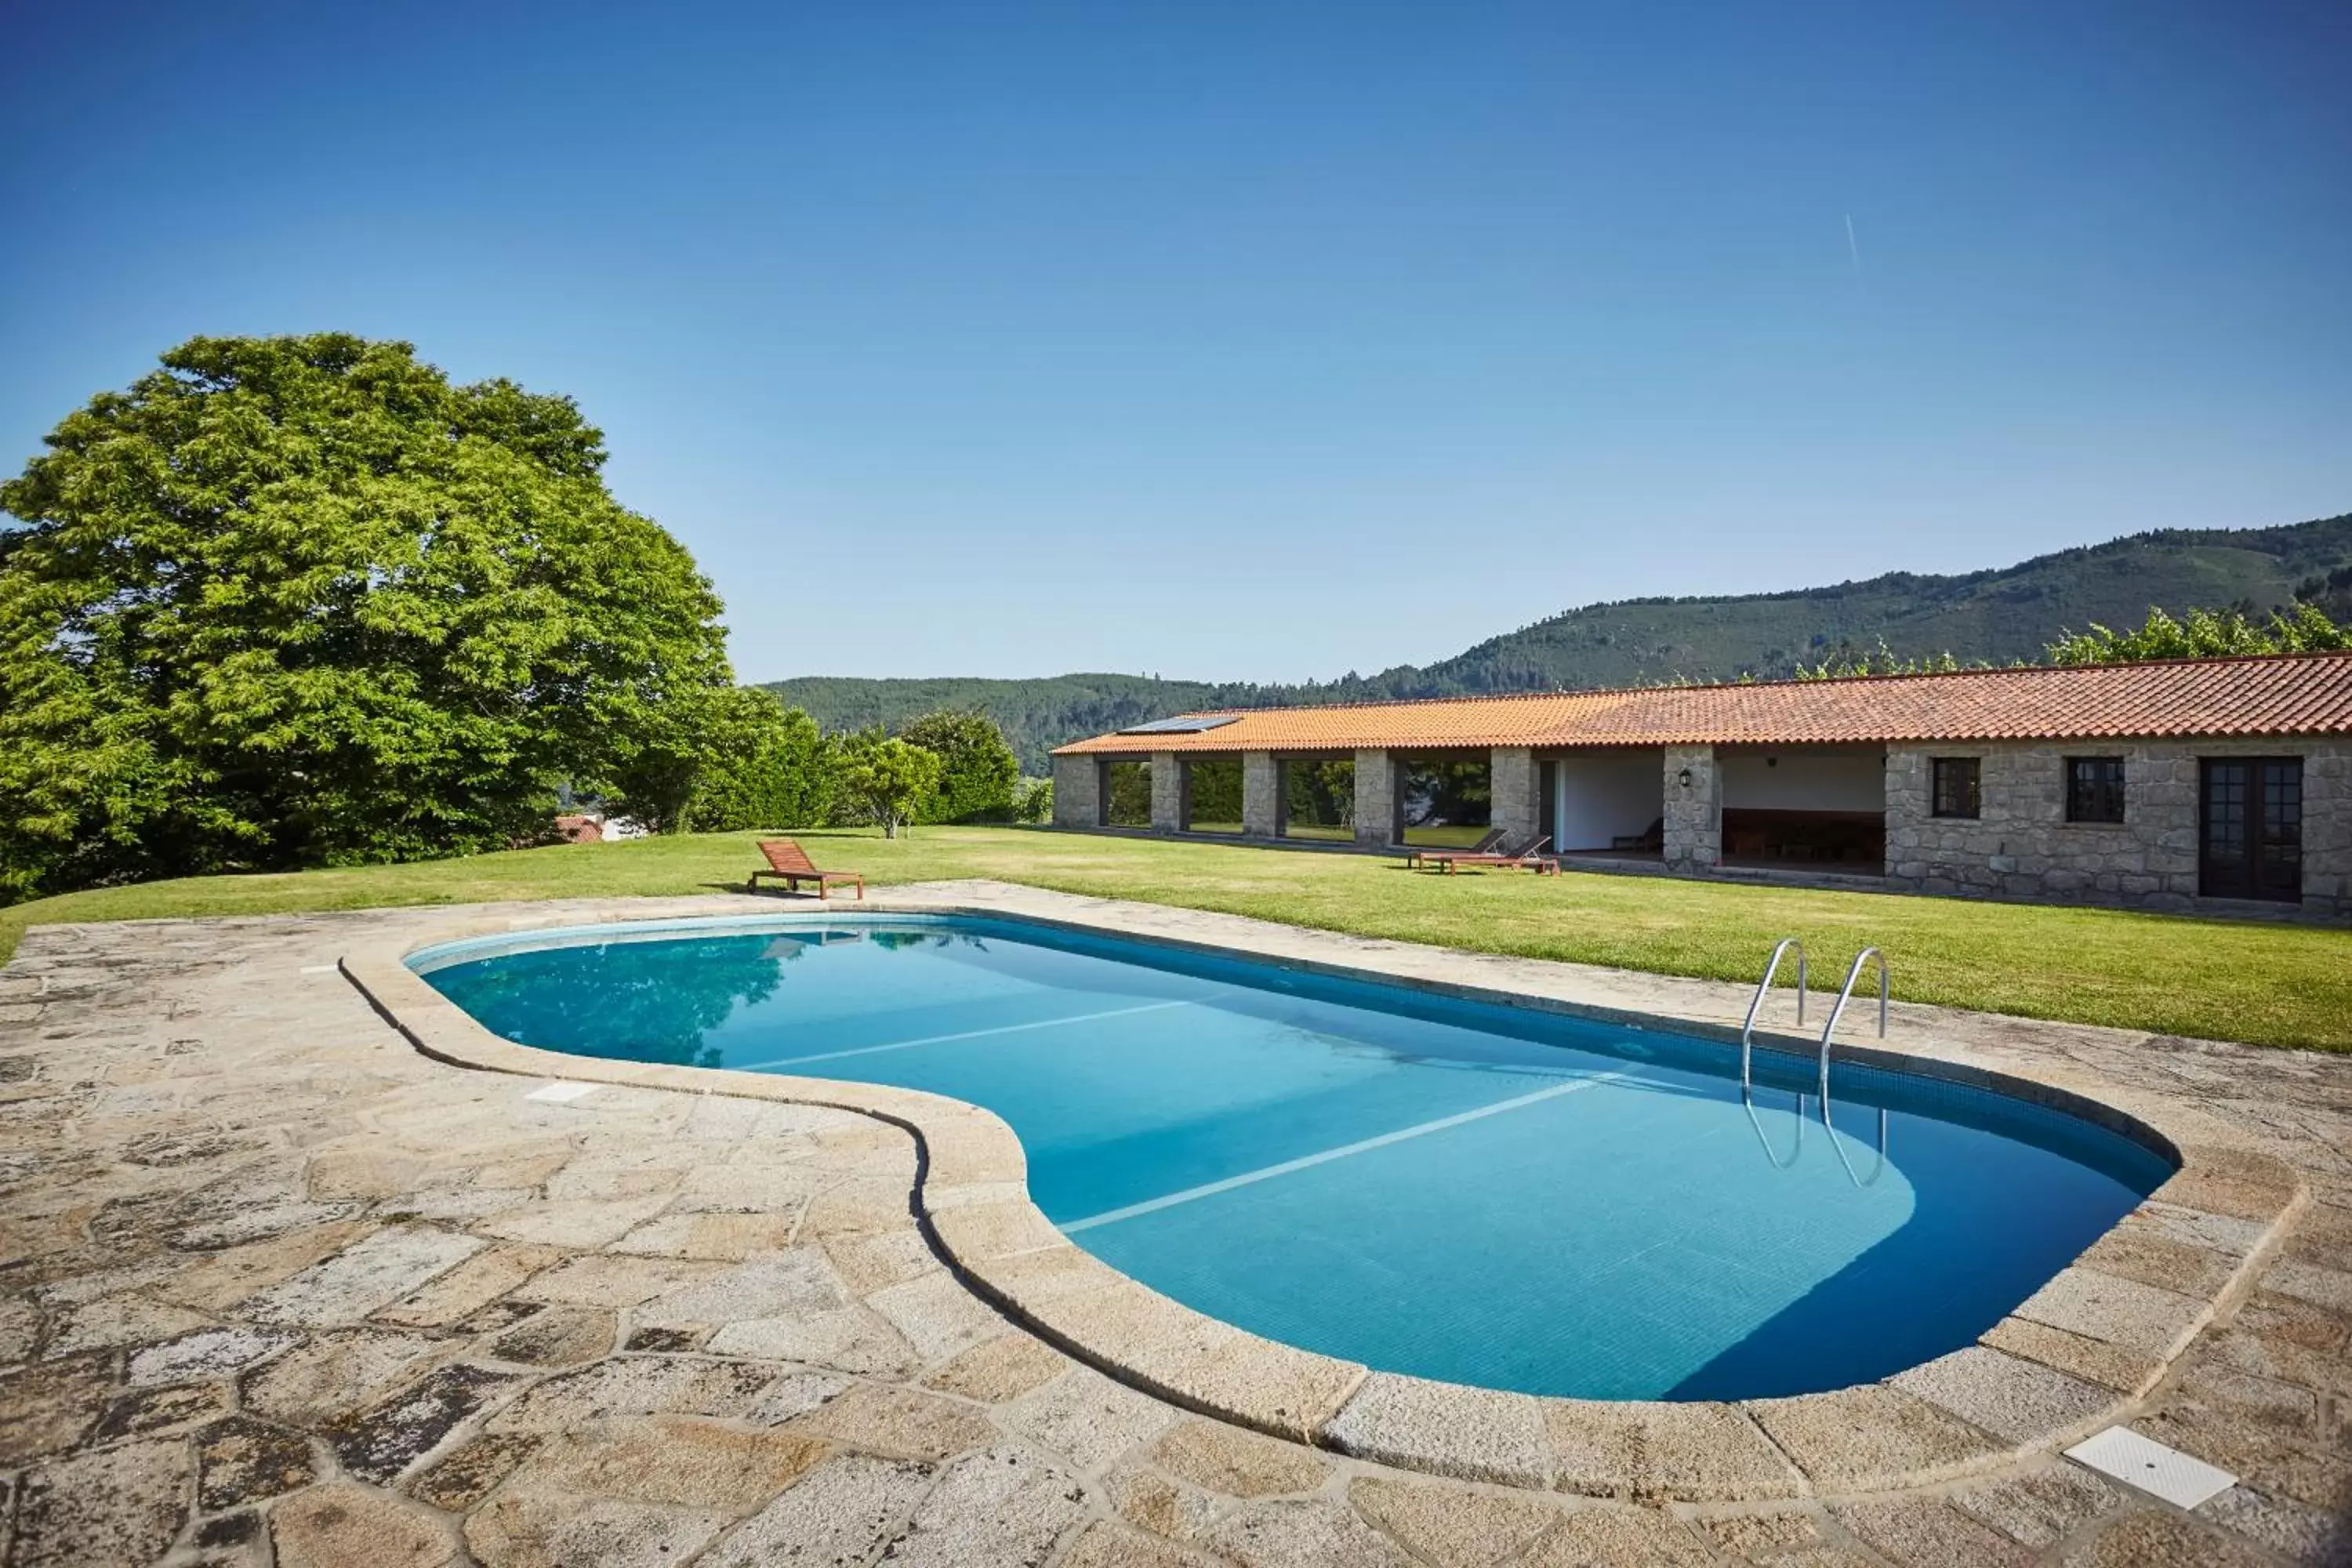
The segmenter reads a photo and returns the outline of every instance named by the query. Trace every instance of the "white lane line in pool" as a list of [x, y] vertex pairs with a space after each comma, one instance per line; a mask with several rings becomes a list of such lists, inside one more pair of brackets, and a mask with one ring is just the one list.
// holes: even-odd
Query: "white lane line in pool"
[[773, 1068], [908, 1049], [923, 1046], [1046, 1028], [1191, 1005], [1189, 1001], [1178, 1000], [1108, 1010], [1090, 1014], [974, 1030], [943, 1034], [866, 1047], [772, 1059], [741, 1067], [734, 1070], [762, 1070]]
[[1068, 1223], [1057, 1227], [1066, 1235], [1145, 1215], [1392, 1144], [1593, 1088], [1631, 1076], [1630, 1068], [1601, 1073], [1341, 1146], [1261, 1168]]

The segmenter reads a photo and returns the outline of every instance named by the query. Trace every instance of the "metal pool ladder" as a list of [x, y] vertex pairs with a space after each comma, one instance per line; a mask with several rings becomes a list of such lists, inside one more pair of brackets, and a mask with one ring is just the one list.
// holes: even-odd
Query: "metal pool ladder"
[[1874, 946], [1865, 948], [1856, 955], [1822, 1035], [1818, 1060], [1819, 1088], [1825, 1113], [1828, 1100], [1830, 1055], [1832, 1037], [1866, 963], [1875, 960], [1879, 984], [1878, 1037], [1885, 1037], [1888, 1011], [1888, 968], [1883, 952]]
[[1758, 1014], [1776, 975], [1778, 965], [1785, 953], [1793, 948], [1797, 962], [1797, 1023], [1803, 1025], [1806, 1002], [1807, 959], [1801, 942], [1794, 937], [1785, 937], [1777, 942], [1747, 1011], [1741, 1034], [1741, 1085], [1744, 1095], [1751, 1086], [1752, 1035]]
[[1858, 1177], [1839, 1145], [1836, 1131], [1831, 1122], [1829, 1084], [1832, 1037], [1866, 963], [1875, 961], [1879, 984], [1878, 1036], [1883, 1039], [1886, 1033], [1888, 1004], [1888, 965], [1881, 950], [1868, 946], [1856, 955], [1823, 1031], [1819, 1050], [1818, 1073], [1822, 1115], [1831, 1145], [1850, 1181], [1859, 1187], [1874, 1184], [1885, 1169], [1888, 1120], [1885, 1108], [1878, 1110], [1877, 1161], [1868, 1180]]
[[[1885, 1037], [1887, 1025], [1889, 984], [1888, 967], [1883, 952], [1873, 945], [1856, 955], [1822, 1032], [1816, 1059], [1820, 1110], [1833, 1152], [1852, 1182], [1858, 1186], [1873, 1185], [1885, 1167], [1887, 1119], [1885, 1110], [1878, 1111], [1877, 1161], [1868, 1180], [1857, 1176], [1838, 1143], [1837, 1133], [1830, 1119], [1829, 1065], [1832, 1037], [1866, 963], [1876, 963], [1879, 984], [1879, 1037]], [[1798, 968], [1797, 1023], [1803, 1025], [1806, 1001], [1806, 956], [1801, 943], [1791, 936], [1777, 942], [1748, 1009], [1741, 1034], [1741, 1087], [1743, 1105], [1768, 1157], [1778, 1169], [1792, 1166], [1801, 1151], [1805, 1116], [1803, 1093], [1797, 1095], [1797, 1139], [1785, 1161], [1774, 1151], [1757, 1118], [1752, 1101], [1752, 1037], [1758, 1014], [1776, 975], [1779, 963], [1789, 950], [1796, 951]]]
[[1797, 1007], [1799, 1026], [1803, 1023], [1806, 996], [1807, 959], [1801, 943], [1792, 936], [1777, 942], [1748, 1009], [1741, 1034], [1741, 1098], [1744, 1110], [1769, 1160], [1777, 1169], [1790, 1169], [1801, 1154], [1804, 1132], [1804, 1096], [1801, 1090], [1797, 1096], [1795, 1124], [1796, 1137], [1786, 1161], [1776, 1152], [1757, 1115], [1752, 1098], [1751, 1068], [1753, 1031], [1759, 1011], [1770, 988], [1781, 958], [1793, 948], [1797, 963]]

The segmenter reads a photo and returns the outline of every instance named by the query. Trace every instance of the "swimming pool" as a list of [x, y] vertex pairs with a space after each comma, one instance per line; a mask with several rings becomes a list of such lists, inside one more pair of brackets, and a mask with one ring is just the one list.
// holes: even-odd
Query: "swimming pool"
[[696, 930], [604, 928], [450, 943], [408, 961], [428, 984], [501, 1037], [579, 1055], [903, 1085], [988, 1106], [1023, 1139], [1034, 1201], [1076, 1243], [1168, 1297], [1266, 1337], [1388, 1371], [1525, 1392], [1601, 1398], [1745, 1398], [1817, 1391], [1875, 1379], [1971, 1342], [2172, 1173], [2172, 1162], [2121, 1134], [2023, 1100], [1841, 1061], [1825, 1127], [1807, 1062], [1759, 1052], [1757, 1094], [1742, 1101], [1734, 1047], [1693, 1037], [1307, 973], [1266, 963], [1001, 919], [874, 913], [792, 917]]

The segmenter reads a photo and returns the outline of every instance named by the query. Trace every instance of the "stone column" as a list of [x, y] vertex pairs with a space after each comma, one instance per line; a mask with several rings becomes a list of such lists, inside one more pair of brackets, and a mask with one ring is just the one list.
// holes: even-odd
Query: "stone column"
[[[2352, 915], [2352, 746], [2338, 739], [2315, 739], [2303, 746], [2303, 871], [2304, 908], [2314, 911]], [[2198, 820], [2192, 785], [2189, 804], [2167, 819], [2167, 828], [2188, 836], [2195, 834]], [[2179, 771], [2183, 779], [2191, 776], [2196, 762], [2193, 754]]]
[[1712, 869], [1721, 863], [1721, 789], [1715, 752], [1711, 746], [1675, 746], [1665, 748], [1664, 765], [1664, 858], [1668, 868], [1686, 872]]
[[1539, 767], [1531, 749], [1524, 747], [1498, 747], [1492, 750], [1490, 768], [1490, 827], [1506, 832], [1515, 851], [1518, 841], [1533, 837], [1540, 829]]
[[1359, 750], [1356, 753], [1354, 787], [1355, 840], [1360, 846], [1387, 847], [1397, 840], [1396, 765], [1391, 753], [1384, 750]]
[[1246, 837], [1273, 837], [1279, 833], [1283, 819], [1280, 769], [1275, 755], [1265, 752], [1244, 752], [1243, 832]]
[[1053, 823], [1056, 827], [1087, 829], [1102, 826], [1102, 763], [1093, 754], [1055, 755], [1053, 759]]
[[1886, 754], [1884, 793], [1884, 820], [1885, 841], [1885, 874], [1891, 885], [1920, 889], [1934, 871], [1931, 839], [1929, 755], [1922, 749], [1889, 748]]
[[1153, 752], [1150, 759], [1151, 798], [1150, 812], [1152, 832], [1164, 834], [1179, 833], [1183, 830], [1182, 773], [1180, 758], [1172, 752]]

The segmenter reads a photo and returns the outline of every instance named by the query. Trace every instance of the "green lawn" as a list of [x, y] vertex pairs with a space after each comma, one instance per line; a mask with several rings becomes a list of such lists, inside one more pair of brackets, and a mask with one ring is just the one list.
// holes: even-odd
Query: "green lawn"
[[[982, 875], [1069, 891], [1240, 913], [1340, 931], [1496, 952], [1734, 980], [1752, 979], [1778, 935], [1799, 934], [1812, 952], [1815, 986], [1834, 983], [1857, 948], [1873, 942], [1889, 953], [1898, 996], [1979, 1009], [2269, 1044], [2352, 1050], [2352, 931], [2327, 929], [1860, 893], [1798, 890], [1574, 873], [1549, 879], [1514, 872], [1443, 876], [1404, 872], [1399, 859], [1021, 829], [926, 828], [893, 843], [866, 833], [817, 830], [798, 835], [821, 866], [863, 871], [877, 884]], [[756, 860], [748, 833], [548, 848], [440, 862], [278, 875], [192, 879], [74, 894], [0, 910], [0, 958], [28, 923], [625, 894], [686, 894], [737, 887]]]
[[1487, 836], [1489, 829], [1484, 824], [1412, 826], [1402, 829], [1402, 842], [1412, 847], [1468, 848], [1474, 847]]

